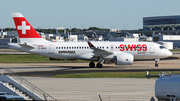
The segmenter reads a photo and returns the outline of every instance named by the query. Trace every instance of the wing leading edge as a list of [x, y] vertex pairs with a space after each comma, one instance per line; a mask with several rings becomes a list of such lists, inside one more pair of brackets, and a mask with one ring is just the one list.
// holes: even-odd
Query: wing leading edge
[[109, 51], [97, 48], [90, 42], [89, 41], [87, 42], [89, 46], [93, 51], [94, 49], [94, 54], [97, 55], [110, 55], [115, 53]]

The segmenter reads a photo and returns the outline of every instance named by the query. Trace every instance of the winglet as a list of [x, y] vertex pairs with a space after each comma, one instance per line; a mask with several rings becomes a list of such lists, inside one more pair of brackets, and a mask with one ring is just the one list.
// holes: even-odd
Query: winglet
[[96, 48], [95, 47], [92, 43], [88, 41], [89, 42], [87, 42], [90, 48], [94, 48], [92, 47]]

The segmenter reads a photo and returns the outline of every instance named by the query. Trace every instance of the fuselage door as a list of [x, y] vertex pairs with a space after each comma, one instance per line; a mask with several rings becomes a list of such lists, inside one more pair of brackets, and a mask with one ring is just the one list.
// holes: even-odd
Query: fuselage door
[[50, 44], [52, 45], [49, 45], [49, 54], [54, 54], [54, 45]]
[[154, 45], [152, 44], [150, 44], [149, 49], [149, 53], [154, 53]]
[[114, 51], [114, 46], [112, 45], [110, 45], [110, 51]]

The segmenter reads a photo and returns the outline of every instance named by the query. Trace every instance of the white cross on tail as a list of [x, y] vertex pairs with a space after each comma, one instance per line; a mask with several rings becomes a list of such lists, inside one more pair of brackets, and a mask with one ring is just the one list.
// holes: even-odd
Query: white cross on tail
[[26, 21], [22, 21], [22, 26], [17, 26], [18, 31], [19, 30], [22, 30], [22, 34], [26, 34], [26, 30], [30, 30], [30, 26], [26, 26]]

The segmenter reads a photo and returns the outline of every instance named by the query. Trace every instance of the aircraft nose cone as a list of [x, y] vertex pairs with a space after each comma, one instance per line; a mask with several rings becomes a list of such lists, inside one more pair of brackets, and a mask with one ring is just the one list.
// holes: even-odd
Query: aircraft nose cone
[[167, 52], [167, 56], [172, 56], [172, 52], [168, 50]]

